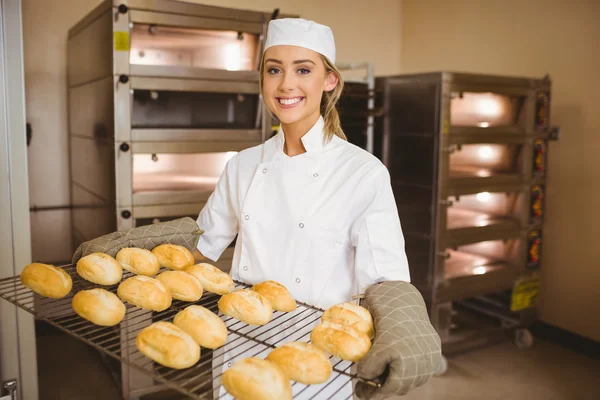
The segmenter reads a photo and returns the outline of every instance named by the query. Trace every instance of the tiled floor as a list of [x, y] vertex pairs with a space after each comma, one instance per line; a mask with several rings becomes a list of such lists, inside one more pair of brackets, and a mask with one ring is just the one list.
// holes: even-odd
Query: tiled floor
[[426, 385], [411, 392], [404, 400], [435, 400], [439, 399], [450, 400], [483, 400], [591, 400], [600, 398], [600, 361], [571, 352], [551, 343], [538, 340], [532, 349], [520, 350], [510, 343], [505, 343], [469, 352], [448, 359], [449, 368], [445, 375], [433, 379]]
[[[471, 400], [505, 400], [591, 400], [600, 398], [600, 361], [571, 352], [548, 342], [537, 341], [531, 350], [519, 350], [509, 342], [465, 353], [449, 359], [449, 369], [444, 376], [434, 378], [426, 385], [413, 391], [403, 398], [407, 400]], [[103, 366], [97, 353], [74, 339], [62, 334], [50, 334], [38, 337], [38, 357], [40, 400], [116, 400], [121, 398], [114, 382]]]

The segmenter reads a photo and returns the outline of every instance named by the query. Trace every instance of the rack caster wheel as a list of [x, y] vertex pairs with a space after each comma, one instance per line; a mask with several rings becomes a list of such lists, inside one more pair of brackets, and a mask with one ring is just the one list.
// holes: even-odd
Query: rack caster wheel
[[516, 346], [521, 349], [528, 349], [532, 347], [534, 342], [533, 336], [529, 330], [523, 328], [519, 328], [514, 331], [514, 341]]
[[435, 376], [440, 376], [444, 375], [447, 371], [448, 369], [448, 365], [447, 360], [443, 355], [441, 358], [441, 361], [438, 367], [438, 369], [435, 373]]

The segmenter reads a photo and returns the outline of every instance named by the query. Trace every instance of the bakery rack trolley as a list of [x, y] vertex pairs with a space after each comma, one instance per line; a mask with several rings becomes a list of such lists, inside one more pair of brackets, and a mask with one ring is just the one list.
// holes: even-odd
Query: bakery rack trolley
[[[202, 348], [200, 361], [192, 368], [177, 370], [161, 366], [139, 352], [135, 344], [136, 336], [143, 328], [156, 321], [172, 321], [175, 315], [186, 307], [193, 304], [201, 305], [218, 314], [218, 301], [220, 296], [206, 292], [202, 299], [193, 303], [174, 300], [171, 307], [164, 311], [149, 313], [135, 306], [127, 304], [126, 318], [118, 325], [113, 327], [97, 326], [75, 314], [71, 307], [72, 298], [77, 292], [100, 286], [84, 280], [76, 272], [75, 264], [61, 267], [73, 278], [73, 289], [69, 295], [61, 299], [43, 298], [21, 284], [19, 276], [0, 279], [0, 297], [92, 347], [119, 363], [129, 366], [145, 378], [165, 389], [170, 389], [176, 398], [213, 399], [213, 381], [220, 379], [220, 365], [212, 365], [212, 351]], [[244, 354], [255, 351], [255, 355], [290, 341], [309, 341], [311, 328], [321, 317], [323, 310], [298, 302], [298, 308], [292, 313], [275, 312], [271, 321], [265, 326], [251, 326], [229, 317], [221, 316], [229, 332], [236, 334], [234, 339], [230, 334], [228, 341], [232, 356], [226, 356], [222, 362], [226, 363], [236, 355], [236, 349], [240, 348]], [[361, 381], [369, 385], [380, 386], [378, 382], [362, 380], [356, 376], [350, 363], [331, 357], [333, 371], [329, 382], [319, 385], [318, 392], [309, 398], [319, 400], [331, 398], [336, 393], [335, 389], [340, 383]], [[283, 337], [278, 328], [289, 322], [293, 321], [294, 329], [285, 331], [287, 336]], [[140, 396], [153, 388], [148, 387], [135, 393], [123, 393], [124, 398], [129, 395]], [[298, 385], [296, 397], [302, 396], [305, 386], [292, 381], [292, 386]], [[118, 285], [103, 288], [116, 294]], [[236, 281], [236, 290], [250, 286]], [[124, 271], [123, 279], [133, 276], [130, 272]], [[221, 398], [217, 394], [214, 398]]]
[[[269, 21], [281, 15], [168, 0], [105, 0], [70, 29], [68, 35], [68, 104], [73, 250], [82, 242], [116, 231], [187, 216], [195, 219], [213, 191], [226, 163], [236, 152], [263, 143], [268, 137], [271, 125], [269, 113], [262, 107], [258, 84], [258, 65]], [[115, 366], [125, 399], [136, 397], [154, 390], [154, 380], [125, 363]], [[232, 243], [215, 265], [226, 271], [230, 270], [234, 247]], [[57, 312], [51, 303], [41, 302], [36, 310], [38, 316]], [[129, 339], [125, 333], [122, 338], [124, 346]]]
[[535, 79], [462, 73], [440, 72], [392, 76], [377, 78], [377, 107], [383, 107], [384, 115], [376, 124], [376, 139], [381, 141], [374, 151], [389, 169], [405, 237], [412, 281], [425, 297], [434, 326], [442, 338], [444, 352], [448, 353], [485, 343], [495, 337], [494, 332], [511, 332], [519, 346], [529, 347], [533, 339], [527, 328], [534, 320], [538, 288], [548, 142], [557, 132], [549, 122], [551, 86], [550, 78]]

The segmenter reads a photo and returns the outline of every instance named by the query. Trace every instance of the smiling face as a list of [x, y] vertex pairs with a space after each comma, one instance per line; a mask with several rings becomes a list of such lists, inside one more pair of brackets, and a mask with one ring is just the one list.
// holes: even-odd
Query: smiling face
[[276, 115], [283, 125], [301, 124], [307, 122], [314, 124], [320, 115], [320, 108], [323, 92], [333, 90], [338, 82], [337, 76], [327, 71], [321, 55], [316, 52], [302, 47], [281, 45], [268, 48], [265, 53], [262, 75], [262, 88], [264, 101], [271, 112]]

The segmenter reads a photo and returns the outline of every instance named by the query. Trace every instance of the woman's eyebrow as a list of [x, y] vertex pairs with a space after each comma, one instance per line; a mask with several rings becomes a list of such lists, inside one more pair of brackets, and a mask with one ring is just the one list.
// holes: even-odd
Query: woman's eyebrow
[[[313, 63], [311, 64], [316, 65], [315, 62], [309, 59], [302, 59], [300, 60], [296, 60], [292, 63], [294, 64]], [[280, 60], [270, 58], [265, 61], [265, 63], [268, 62], [276, 63], [277, 64], [282, 64], [284, 63]]]
[[317, 65], [312, 60], [308, 59], [302, 59], [300, 60], [296, 60], [292, 63], [295, 64], [312, 63], [313, 65]]

